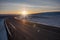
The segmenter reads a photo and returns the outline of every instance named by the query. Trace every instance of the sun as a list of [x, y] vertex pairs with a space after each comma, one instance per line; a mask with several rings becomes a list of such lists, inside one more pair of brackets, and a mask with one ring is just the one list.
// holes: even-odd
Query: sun
[[28, 17], [28, 11], [25, 9], [24, 8], [21, 12], [21, 16], [24, 18]]
[[29, 16], [29, 12], [27, 8], [23, 8], [17, 13], [19, 13], [21, 18], [27, 18]]
[[23, 16], [27, 16], [28, 14], [29, 13], [25, 10], [23, 10], [21, 14]]

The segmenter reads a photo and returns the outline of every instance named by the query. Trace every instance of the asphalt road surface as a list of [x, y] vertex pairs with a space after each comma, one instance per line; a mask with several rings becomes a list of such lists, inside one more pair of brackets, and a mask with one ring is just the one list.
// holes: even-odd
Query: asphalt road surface
[[34, 23], [30, 22], [27, 20], [22, 20], [24, 19], [20, 20], [17, 20], [13, 18], [14, 19], [9, 18], [11, 19], [6, 19], [5, 22], [5, 24], [9, 34], [8, 38], [10, 39], [8, 40], [60, 40], [60, 28], [56, 28], [55, 26], [55, 28], [51, 26], [48, 26]]

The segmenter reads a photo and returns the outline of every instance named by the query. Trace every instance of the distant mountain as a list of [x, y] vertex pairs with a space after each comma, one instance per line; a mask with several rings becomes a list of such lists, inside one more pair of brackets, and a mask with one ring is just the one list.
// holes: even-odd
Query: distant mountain
[[[52, 14], [53, 15], [53, 14], [58, 15], [59, 14], [60, 15], [59, 13], [60, 13], [60, 12], [44, 12], [44, 13], [37, 13], [33, 15], [36, 15], [36, 14], [41, 14], [41, 15], [43, 14], [46, 15], [46, 14], [49, 15], [50, 14], [51, 15]], [[52, 13], [53, 13], [53, 14]], [[57, 13], [57, 14], [56, 14]]]
[[38, 13], [32, 15], [60, 15], [60, 12], [46, 12], [42, 13]]

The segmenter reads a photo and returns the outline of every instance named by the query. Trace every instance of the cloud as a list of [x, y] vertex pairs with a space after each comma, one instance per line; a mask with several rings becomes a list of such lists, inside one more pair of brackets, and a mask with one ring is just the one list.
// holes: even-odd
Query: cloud
[[29, 10], [34, 11], [32, 10], [36, 11], [37, 9], [37, 11], [42, 10], [60, 10], [60, 1], [59, 3], [60, 0], [0, 0], [0, 11], [15, 11], [13, 10], [18, 11], [23, 9], [21, 8], [25, 8], [24, 7], [28, 9], [26, 10]]
[[60, 0], [0, 0], [0, 4], [2, 2], [7, 2], [18, 3], [25, 3], [33, 5], [57, 5], [55, 4], [59, 5], [60, 1]]

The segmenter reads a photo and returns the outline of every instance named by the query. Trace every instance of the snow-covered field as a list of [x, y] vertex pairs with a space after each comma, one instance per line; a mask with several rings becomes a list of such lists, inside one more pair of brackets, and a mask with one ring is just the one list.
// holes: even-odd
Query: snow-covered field
[[60, 27], [60, 13], [45, 13], [43, 14], [31, 15], [28, 19], [29, 21], [41, 24], [47, 25], [51, 26]]
[[4, 23], [4, 19], [1, 19], [0, 17], [0, 40], [7, 40], [8, 39], [7, 35], [7, 31], [6, 31]]

